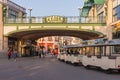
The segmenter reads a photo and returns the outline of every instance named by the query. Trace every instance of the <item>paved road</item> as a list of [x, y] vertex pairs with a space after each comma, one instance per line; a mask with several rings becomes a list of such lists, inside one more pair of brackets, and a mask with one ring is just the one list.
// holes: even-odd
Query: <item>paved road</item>
[[73, 66], [69, 64], [67, 64], [63, 62], [61, 62], [54, 58], [50, 58], [50, 57], [40, 59], [37, 57], [31, 57], [27, 58], [21, 58], [17, 59], [16, 63], [14, 60], [0, 59], [0, 80], [120, 80], [120, 74], [105, 74], [104, 72], [95, 70], [88, 70], [83, 67], [77, 66]]

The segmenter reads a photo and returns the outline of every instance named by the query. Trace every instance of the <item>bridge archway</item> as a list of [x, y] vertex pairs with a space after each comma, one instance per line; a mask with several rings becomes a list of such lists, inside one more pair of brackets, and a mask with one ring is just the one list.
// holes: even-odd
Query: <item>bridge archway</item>
[[58, 29], [60, 30], [51, 29], [45, 30], [47, 29], [42, 30], [36, 29], [32, 30], [21, 30], [17, 31], [9, 32], [7, 36], [14, 37], [15, 38], [29, 40], [29, 39], [34, 40], [35, 40], [42, 37], [51, 36], [69, 36], [76, 37], [80, 38], [84, 40], [88, 40], [102, 38], [104, 37], [104, 34], [103, 33], [91, 30], [66, 30]]

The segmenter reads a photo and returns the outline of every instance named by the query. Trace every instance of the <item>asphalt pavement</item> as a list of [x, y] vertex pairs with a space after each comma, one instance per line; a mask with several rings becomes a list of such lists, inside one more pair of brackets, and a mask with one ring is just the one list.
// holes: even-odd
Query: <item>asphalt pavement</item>
[[17, 61], [14, 61], [14, 59], [9, 60], [6, 58], [1, 58], [0, 61], [0, 80], [120, 80], [120, 73], [117, 73], [107, 74], [102, 71], [90, 69], [91, 70], [86, 69], [82, 66], [74, 66], [70, 64], [67, 64], [56, 59], [56, 57], [51, 56], [47, 56], [49, 57], [44, 58], [32, 57], [21, 58], [17, 58]]

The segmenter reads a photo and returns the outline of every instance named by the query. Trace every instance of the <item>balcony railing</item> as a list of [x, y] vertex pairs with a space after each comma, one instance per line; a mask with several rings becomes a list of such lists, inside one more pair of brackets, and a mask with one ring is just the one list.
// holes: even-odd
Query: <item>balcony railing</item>
[[[106, 23], [106, 18], [104, 17], [99, 18], [95, 17], [91, 16], [93, 17], [84, 17], [74, 16], [70, 16], [68, 17], [64, 17], [65, 19], [65, 21], [60, 23]], [[6, 21], [3, 23], [48, 23], [44, 21], [45, 17], [30, 17], [32, 18], [27, 17], [25, 18], [7, 18], [3, 21]], [[51, 20], [52, 20], [54, 21], [51, 21], [51, 23], [57, 23], [57, 21], [55, 21], [56, 19], [53, 20], [54, 19], [49, 18], [51, 19], [46, 19], [50, 21]], [[61, 18], [61, 20], [62, 20], [62, 19]], [[59, 20], [59, 22], [60, 22], [60, 21]], [[50, 22], [49, 22], [49, 23], [50, 23]]]

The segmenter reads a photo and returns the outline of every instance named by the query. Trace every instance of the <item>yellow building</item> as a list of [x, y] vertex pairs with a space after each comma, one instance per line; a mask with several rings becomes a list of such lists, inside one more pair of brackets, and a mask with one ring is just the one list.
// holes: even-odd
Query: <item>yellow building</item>
[[106, 36], [107, 39], [112, 40], [110, 39], [120, 38], [120, 0], [85, 0], [85, 2], [84, 7], [83, 7], [81, 16], [92, 17], [87, 19], [86, 19], [88, 23], [95, 21], [93, 22], [97, 22], [99, 21], [100, 23], [105, 21], [103, 21], [104, 19], [106, 22], [106, 26], [103, 32], [105, 32]]
[[0, 45], [3, 45], [1, 46], [0, 46], [0, 50], [4, 50], [5, 47], [4, 44], [9, 44], [7, 43], [8, 41], [9, 40], [4, 37], [3, 38], [4, 29], [3, 25], [4, 27], [4, 23], [7, 17], [8, 18], [15, 18], [22, 17], [26, 17], [26, 9], [23, 7], [9, 0], [0, 0]]
[[120, 38], [120, 0], [113, 0], [112, 3], [112, 12], [111, 10], [113, 18], [112, 19], [112, 23], [110, 24], [112, 28], [113, 37], [114, 39], [119, 38]]

